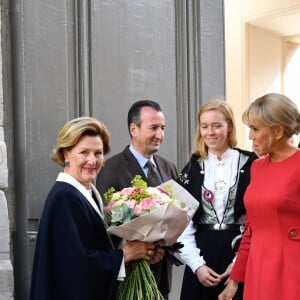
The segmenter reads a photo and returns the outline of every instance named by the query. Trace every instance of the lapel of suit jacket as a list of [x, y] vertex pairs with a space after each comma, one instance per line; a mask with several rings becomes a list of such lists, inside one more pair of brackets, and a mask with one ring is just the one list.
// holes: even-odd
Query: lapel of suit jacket
[[147, 179], [143, 170], [134, 156], [129, 149], [129, 146], [128, 146], [124, 149], [123, 153], [124, 161], [126, 162], [127, 166], [128, 169], [132, 171], [133, 175], [133, 177], [136, 175], [141, 175], [143, 180], [145, 180], [146, 182]]

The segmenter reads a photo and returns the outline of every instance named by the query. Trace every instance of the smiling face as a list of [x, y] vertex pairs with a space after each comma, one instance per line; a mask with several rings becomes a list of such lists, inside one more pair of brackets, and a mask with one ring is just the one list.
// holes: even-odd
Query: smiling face
[[200, 127], [200, 133], [204, 143], [207, 145], [209, 152], [210, 152], [219, 157], [227, 150], [229, 146], [228, 141], [228, 133], [230, 132], [231, 128], [226, 120], [224, 115], [220, 111], [216, 110], [210, 110], [205, 112], [200, 115], [200, 124], [199, 129]]
[[88, 189], [89, 189], [91, 184], [96, 178], [96, 177], [103, 165], [104, 160], [103, 143], [99, 136], [93, 136], [85, 135], [87, 136], [82, 136], [78, 143], [74, 147], [69, 150], [65, 150], [64, 153], [65, 161], [69, 161], [69, 166], [64, 167], [64, 172], [67, 173], [73, 177]]
[[140, 114], [140, 124], [130, 123], [130, 130], [132, 138], [132, 144], [136, 150], [144, 156], [148, 158], [154, 153], [158, 151], [162, 142], [164, 138], [165, 123], [165, 119], [163, 113], [158, 111], [150, 107], [142, 107]]

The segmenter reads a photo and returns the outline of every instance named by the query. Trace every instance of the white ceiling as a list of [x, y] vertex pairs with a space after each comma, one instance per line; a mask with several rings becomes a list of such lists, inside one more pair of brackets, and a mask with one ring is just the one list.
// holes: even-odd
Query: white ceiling
[[290, 36], [294, 41], [298, 40], [299, 42], [300, 38], [300, 12], [290, 12], [290, 13], [283, 15], [269, 16], [265, 16], [260, 18], [256, 18], [249, 21], [250, 24], [269, 30], [278, 34], [282, 36]]

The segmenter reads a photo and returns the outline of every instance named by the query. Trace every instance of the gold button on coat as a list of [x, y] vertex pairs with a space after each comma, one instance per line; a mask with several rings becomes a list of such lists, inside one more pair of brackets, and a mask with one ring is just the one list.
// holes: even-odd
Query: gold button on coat
[[291, 230], [289, 233], [289, 236], [292, 237], [296, 237], [297, 236], [297, 232], [295, 230]]

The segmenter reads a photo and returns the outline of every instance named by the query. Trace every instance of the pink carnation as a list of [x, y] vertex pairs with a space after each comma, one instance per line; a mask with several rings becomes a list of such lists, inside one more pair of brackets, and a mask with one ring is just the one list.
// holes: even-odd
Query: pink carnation
[[155, 199], [150, 198], [146, 198], [142, 200], [140, 204], [142, 205], [142, 209], [145, 210], [150, 210], [152, 208], [158, 206], [155, 204], [157, 204], [155, 200]]
[[141, 203], [139, 204], [137, 204], [134, 208], [134, 213], [137, 217], [138, 216], [140, 215], [142, 211], [142, 207]]

